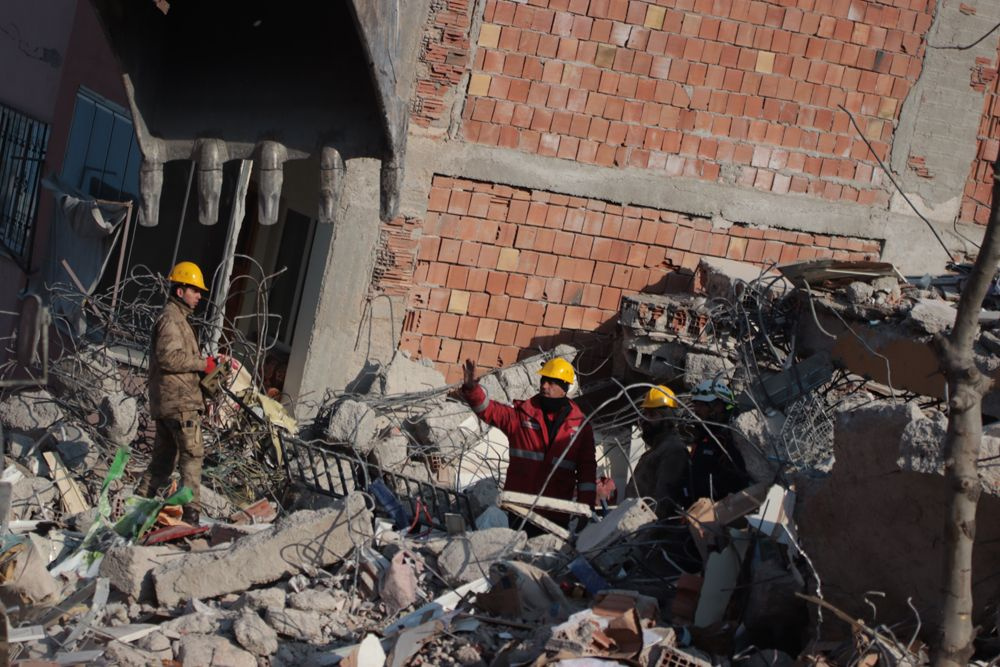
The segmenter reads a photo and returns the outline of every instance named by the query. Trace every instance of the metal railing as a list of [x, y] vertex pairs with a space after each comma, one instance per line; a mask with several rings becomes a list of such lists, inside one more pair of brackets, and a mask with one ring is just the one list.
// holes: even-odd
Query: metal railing
[[444, 530], [446, 523], [445, 514], [460, 514], [468, 526], [474, 525], [475, 519], [469, 499], [465, 494], [413, 478], [388, 472], [368, 463], [349, 453], [335, 451], [334, 445], [315, 441], [307, 442], [282, 433], [280, 437], [287, 474], [291, 481], [317, 493], [340, 498], [354, 491], [365, 491], [373, 480], [381, 479], [408, 511], [411, 517], [417, 517], [417, 522], [426, 524], [426, 515], [419, 511], [422, 504], [432, 518], [432, 526]]

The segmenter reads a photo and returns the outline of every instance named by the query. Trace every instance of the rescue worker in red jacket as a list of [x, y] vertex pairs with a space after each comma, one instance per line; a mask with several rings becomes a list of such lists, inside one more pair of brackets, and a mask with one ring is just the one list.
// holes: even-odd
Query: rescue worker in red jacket
[[[576, 378], [572, 365], [561, 357], [548, 360], [538, 373], [541, 377], [539, 393], [527, 400], [517, 400], [510, 406], [491, 400], [476, 379], [474, 360], [466, 359], [462, 395], [480, 419], [504, 432], [509, 439], [509, 464], [504, 485], [505, 490], [576, 501], [594, 507], [596, 491], [596, 466], [594, 437], [590, 424], [584, 425], [585, 414], [566, 394]], [[546, 513], [553, 520], [565, 524], [570, 517], [561, 514], [556, 516]]]

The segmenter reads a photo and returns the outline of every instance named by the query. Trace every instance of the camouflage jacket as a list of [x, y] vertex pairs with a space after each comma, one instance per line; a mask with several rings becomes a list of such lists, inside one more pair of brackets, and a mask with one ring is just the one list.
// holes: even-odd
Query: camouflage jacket
[[150, 415], [155, 419], [175, 417], [183, 412], [204, 410], [204, 405], [200, 384], [200, 373], [205, 367], [205, 358], [201, 355], [194, 331], [188, 319], [192, 312], [186, 305], [175, 298], [170, 298], [164, 307], [154, 327], [151, 341], [148, 390]]

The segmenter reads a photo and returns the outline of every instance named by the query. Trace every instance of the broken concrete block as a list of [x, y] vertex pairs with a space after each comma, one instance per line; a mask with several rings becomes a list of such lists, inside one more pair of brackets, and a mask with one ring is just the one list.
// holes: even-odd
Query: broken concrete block
[[[834, 442], [835, 454], [834, 470], [842, 474], [853, 475], [887, 474], [898, 470], [897, 463], [902, 434], [909, 423], [925, 418], [919, 408], [912, 403], [891, 403], [886, 401], [872, 403], [856, 408], [838, 409], [835, 416]], [[857, 434], [865, 434], [862, 439]], [[863, 442], [866, 446], [859, 446]]]
[[278, 639], [276, 631], [263, 620], [257, 612], [245, 608], [242, 614], [236, 619], [233, 625], [234, 635], [237, 641], [243, 648], [257, 656], [267, 656], [276, 652], [278, 648]]
[[899, 454], [896, 463], [900, 469], [935, 474], [944, 474], [944, 459], [942, 449], [947, 429], [947, 417], [939, 411], [929, 411], [926, 417], [915, 419], [903, 428], [899, 445]]
[[474, 581], [488, 575], [490, 564], [525, 546], [527, 539], [526, 533], [506, 528], [491, 528], [486, 530], [474, 531], [451, 539], [438, 558], [438, 565], [443, 576], [449, 585], [456, 586]]
[[[639, 498], [627, 498], [599, 522], [589, 524], [577, 535], [576, 548], [579, 553], [585, 554], [598, 569], [606, 570], [621, 562], [622, 553], [618, 550], [607, 548], [622, 541], [625, 537], [641, 527], [657, 520], [657, 514]], [[629, 548], [627, 544], [622, 547]]]
[[406, 421], [403, 426], [413, 437], [417, 445], [427, 450], [439, 452], [445, 457], [450, 459], [464, 451], [468, 443], [476, 437], [475, 433], [460, 427], [474, 414], [466, 404], [449, 401], [432, 409], [423, 415]]
[[728, 359], [719, 356], [690, 352], [685, 355], [685, 364], [684, 381], [687, 386], [694, 387], [704, 380], [719, 380], [726, 382], [729, 374], [735, 366]]
[[488, 508], [478, 515], [475, 520], [475, 528], [478, 530], [484, 530], [489, 528], [502, 527], [506, 528], [510, 527], [508, 515], [499, 507], [493, 506]]
[[135, 642], [138, 647], [153, 654], [161, 660], [173, 660], [173, 655], [172, 640], [161, 630], [156, 630]]
[[347, 602], [344, 597], [335, 595], [332, 591], [317, 589], [308, 589], [288, 595], [288, 605], [297, 610], [317, 612], [337, 612], [343, 609]]
[[780, 438], [785, 418], [779, 411], [768, 417], [758, 410], [749, 410], [738, 414], [732, 423], [733, 443], [745, 462], [747, 472], [755, 483], [774, 481], [781, 460], [786, 456]]
[[510, 402], [517, 400], [527, 400], [538, 392], [539, 385], [537, 371], [541, 364], [536, 362], [531, 371], [528, 370], [527, 361], [497, 371], [496, 378], [503, 389]]
[[874, 292], [874, 296], [876, 303], [889, 303], [893, 304], [898, 303], [901, 296], [901, 290], [899, 282], [895, 276], [882, 276], [875, 279], [871, 282]]
[[280, 610], [271, 608], [266, 611], [265, 622], [279, 634], [294, 639], [307, 642], [317, 642], [323, 639], [323, 630], [322, 617], [314, 612], [309, 612], [296, 609], [288, 609]]
[[183, 553], [174, 548], [162, 546], [150, 546], [126, 545], [112, 547], [106, 553], [100, 564], [100, 576], [108, 578], [113, 587], [133, 599], [143, 602], [152, 601], [154, 597], [154, 586], [152, 573], [154, 569], [175, 558], [180, 557]]
[[393, 472], [397, 472], [404, 466], [408, 459], [409, 453], [409, 438], [403, 435], [392, 435], [376, 441], [373, 446], [372, 451], [377, 460], [379, 465], [384, 469]]
[[487, 395], [491, 400], [495, 400], [509, 405], [512, 400], [508, 395], [496, 375], [491, 373], [483, 376], [479, 380], [480, 386], [485, 390]]
[[102, 419], [100, 427], [102, 433], [114, 444], [120, 446], [127, 446], [134, 440], [138, 432], [138, 403], [136, 399], [123, 393], [118, 393], [102, 397], [99, 409]]
[[239, 591], [309, 569], [325, 567], [339, 561], [352, 550], [355, 544], [372, 536], [372, 518], [362, 495], [352, 494], [332, 508], [318, 511], [303, 510], [287, 516], [267, 530], [238, 540], [227, 549], [189, 554], [154, 571], [156, 595], [161, 605], [172, 606], [190, 597], [208, 598]]
[[347, 399], [337, 403], [330, 418], [326, 433], [328, 438], [333, 442], [346, 443], [362, 454], [368, 454], [372, 448], [372, 441], [375, 434], [375, 413], [367, 404]]
[[381, 385], [383, 395], [389, 395], [421, 392], [442, 387], [447, 384], [443, 375], [431, 365], [426, 365], [421, 361], [411, 360], [405, 352], [397, 351], [393, 357], [392, 361], [382, 370]]
[[[118, 665], [122, 667], [145, 667], [149, 665], [162, 664], [161, 658], [152, 652], [135, 647], [117, 640], [111, 640], [105, 646], [104, 658], [108, 660], [110, 664]], [[172, 651], [167, 658], [172, 660]]]
[[852, 282], [846, 289], [846, 295], [849, 302], [855, 304], [867, 304], [873, 299], [874, 289], [870, 284], [862, 282]]
[[[713, 298], [732, 300], [740, 283], [749, 283], [766, 276], [770, 279], [776, 273], [765, 273], [760, 267], [753, 264], [729, 259], [702, 257], [695, 272], [694, 283], [694, 292]], [[790, 286], [784, 278], [771, 281], [772, 289], [783, 291]]]
[[6, 429], [20, 431], [37, 436], [46, 429], [65, 418], [63, 411], [56, 402], [54, 396], [48, 391], [44, 389], [39, 389], [19, 392], [6, 397], [0, 403], [0, 421]]
[[939, 299], [919, 299], [910, 310], [907, 317], [907, 322], [918, 329], [931, 334], [943, 333], [951, 329], [954, 324], [957, 311], [953, 304]]
[[[879, 618], [912, 618], [908, 597], [919, 611], [923, 624], [938, 624], [939, 592], [936, 587], [913, 587], [915, 581], [937, 581], [944, 567], [945, 544], [941, 537], [953, 491], [949, 480], [940, 475], [902, 470], [898, 465], [903, 434], [911, 423], [925, 418], [915, 405], [882, 402], [859, 407], [849, 412], [838, 411], [835, 426], [835, 464], [828, 478], [813, 483], [813, 488], [799, 495], [795, 518], [802, 549], [809, 555], [824, 586], [824, 598], [858, 619], [866, 613], [865, 592], [878, 589], [886, 594], [878, 603]], [[1000, 524], [984, 518], [1000, 514], [1000, 497], [983, 493], [978, 504], [972, 571], [989, 571], [1000, 558]], [[987, 601], [1000, 598], [1000, 580], [987, 578], [977, 581], [973, 612], [973, 623], [985, 619]], [[858, 567], [858, 554], [864, 554], [864, 567]]]
[[224, 612], [216, 609], [211, 609], [209, 614], [202, 611], [197, 611], [185, 614], [160, 624], [160, 631], [166, 636], [175, 639], [188, 634], [214, 634], [228, 632], [232, 627], [235, 613], [228, 611]]
[[500, 489], [495, 479], [481, 479], [465, 489], [464, 493], [469, 499], [473, 516], [478, 516], [491, 507], [499, 507], [500, 497]]
[[269, 608], [283, 609], [286, 605], [286, 592], [282, 588], [270, 587], [271, 588], [257, 589], [244, 592], [237, 601], [233, 608], [240, 610], [245, 608], [257, 611], [265, 610]]
[[176, 658], [183, 665], [214, 665], [230, 667], [257, 667], [257, 659], [253, 654], [238, 647], [223, 637], [196, 634], [181, 636]]

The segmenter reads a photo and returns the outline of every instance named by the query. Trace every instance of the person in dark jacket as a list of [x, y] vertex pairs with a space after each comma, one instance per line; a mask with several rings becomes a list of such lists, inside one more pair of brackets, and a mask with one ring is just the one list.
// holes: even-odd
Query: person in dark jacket
[[690, 455], [689, 480], [686, 490], [686, 506], [703, 497], [718, 500], [747, 486], [749, 479], [743, 459], [733, 442], [731, 431], [727, 426], [735, 402], [732, 392], [724, 382], [709, 379], [702, 382], [693, 389], [691, 396], [691, 407], [699, 421], [689, 425], [687, 442]]
[[172, 270], [168, 278], [170, 282], [170, 296], [154, 326], [151, 339], [148, 386], [150, 415], [156, 422], [156, 434], [151, 460], [136, 489], [136, 495], [151, 498], [166, 483], [179, 461], [181, 484], [192, 489], [194, 500], [183, 507], [183, 520], [194, 525], [200, 521], [200, 483], [204, 453], [201, 425], [204, 403], [200, 382], [201, 374], [211, 370], [216, 360], [202, 355], [193, 329], [189, 319], [207, 290], [200, 267], [191, 262], [180, 262]]
[[642, 437], [646, 450], [635, 465], [633, 480], [628, 495], [655, 499], [657, 516], [664, 518], [676, 514], [678, 505], [683, 505], [686, 498], [685, 490], [689, 477], [689, 453], [685, 443], [674, 427], [677, 418], [674, 413], [678, 407], [674, 392], [664, 384], [650, 389], [639, 406], [643, 413], [639, 424]]
[[[572, 366], [565, 359], [555, 358], [548, 361], [538, 373], [541, 377], [539, 393], [527, 400], [517, 400], [510, 406], [491, 400], [476, 379], [475, 364], [471, 358], [465, 361], [462, 395], [482, 421], [503, 431], [509, 439], [509, 461], [504, 490], [540, 495], [583, 503], [593, 508], [596, 495], [596, 462], [594, 437], [590, 424], [584, 425], [585, 414], [566, 394], [576, 377]], [[545, 514], [564, 525], [569, 516]]]

